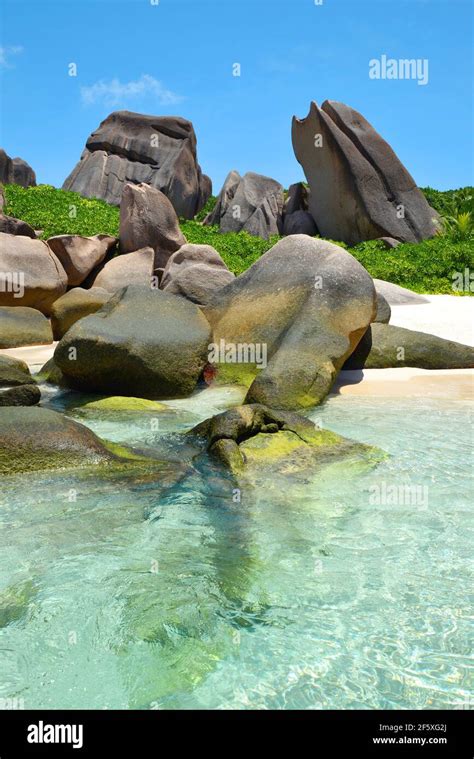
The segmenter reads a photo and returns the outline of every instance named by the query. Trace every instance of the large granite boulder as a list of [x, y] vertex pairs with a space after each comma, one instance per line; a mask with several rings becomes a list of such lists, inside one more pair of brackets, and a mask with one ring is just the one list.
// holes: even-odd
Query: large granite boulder
[[91, 287], [104, 289], [112, 293], [128, 285], [142, 285], [150, 288], [154, 285], [155, 252], [150, 246], [130, 253], [119, 255], [109, 261], [88, 279], [86, 284]]
[[51, 311], [52, 304], [67, 290], [67, 276], [58, 259], [45, 242], [27, 237], [0, 233], [0, 306], [25, 306], [35, 308], [48, 315]]
[[53, 342], [53, 336], [50, 324], [47, 318], [38, 310], [32, 308], [19, 306], [21, 307], [0, 307], [0, 348], [5, 349], [24, 346], [49, 344]]
[[220, 255], [213, 247], [208, 245], [185, 244], [170, 257], [163, 272], [160, 284], [161, 288], [168, 292], [183, 296], [200, 305], [206, 305], [214, 293], [234, 279], [234, 274], [230, 272]]
[[0, 474], [7, 475], [44, 470], [55, 470], [111, 464], [120, 461], [91, 430], [63, 415], [44, 408], [30, 407], [0, 407]]
[[8, 216], [0, 213], [0, 232], [15, 235], [19, 235], [29, 237], [32, 239], [36, 239], [37, 235], [34, 229], [27, 223], [14, 217]]
[[305, 234], [311, 236], [315, 236], [318, 234], [318, 230], [313, 218], [308, 211], [298, 210], [290, 214], [285, 214], [283, 224], [282, 234], [286, 236], [294, 234]]
[[27, 364], [21, 360], [10, 356], [0, 355], [0, 387], [13, 387], [30, 384], [34, 382]]
[[431, 370], [442, 369], [459, 369], [474, 368], [474, 348], [425, 333], [411, 330], [387, 324], [376, 323], [371, 325], [354, 352], [346, 362], [344, 369], [359, 370], [364, 368], [369, 369], [413, 367]]
[[309, 205], [309, 190], [303, 182], [299, 182], [290, 185], [284, 205], [284, 215], [289, 215], [299, 210], [308, 211]]
[[64, 182], [63, 189], [75, 191], [87, 197], [101, 198], [114, 205], [120, 205], [123, 187], [127, 183], [146, 183], [162, 191], [169, 199], [178, 215], [190, 219], [194, 217], [206, 203], [212, 189], [210, 179], [202, 173], [197, 161], [196, 148], [196, 137], [192, 123], [182, 118], [151, 116], [125, 111], [118, 111], [110, 114], [89, 137], [79, 162]]
[[155, 188], [144, 184], [135, 185], [131, 184], [126, 184], [123, 189], [120, 207], [120, 249], [122, 253], [132, 252], [145, 247], [152, 247], [155, 252], [155, 268], [161, 268], [165, 266], [169, 256], [187, 242], [180, 229], [176, 213], [171, 203], [165, 195]]
[[73, 324], [79, 320], [98, 311], [111, 297], [111, 292], [99, 287], [95, 287], [88, 290], [81, 288], [73, 288], [62, 296], [53, 304], [51, 316], [51, 325], [53, 332], [54, 340], [60, 340]]
[[152, 399], [186, 396], [194, 390], [207, 359], [210, 330], [209, 324], [198, 307], [175, 295], [144, 287], [130, 286], [117, 293], [96, 313], [75, 323], [58, 344], [54, 357], [56, 364], [70, 382], [80, 389], [110, 395], [127, 395]]
[[280, 235], [282, 228], [282, 216], [284, 198], [282, 185], [273, 179], [249, 171], [242, 177], [235, 171], [231, 171], [227, 177], [212, 213], [203, 221], [207, 225], [219, 225], [221, 233], [245, 231], [251, 234], [267, 239], [272, 235]]
[[112, 252], [118, 242], [117, 238], [103, 234], [99, 234], [91, 237], [85, 237], [77, 235], [60, 235], [49, 238], [47, 243], [59, 260], [67, 274], [69, 287], [75, 287], [83, 283], [91, 272], [104, 261], [107, 256]]
[[390, 282], [378, 279], [374, 279], [374, 283], [377, 293], [383, 296], [390, 306], [424, 304], [429, 303], [429, 299], [424, 296], [395, 284]]
[[293, 117], [292, 138], [296, 158], [302, 166], [310, 187], [309, 209], [322, 236], [353, 245], [361, 241], [383, 237], [392, 237], [398, 240], [415, 242], [433, 236], [437, 230], [436, 216], [412, 178], [391, 148], [359, 112], [341, 103], [326, 100], [320, 108], [312, 101], [308, 116], [302, 120]]
[[218, 292], [204, 311], [213, 329], [213, 346], [209, 360], [217, 370], [217, 381], [238, 381], [249, 386], [246, 403], [262, 403], [273, 408], [298, 409], [318, 404], [325, 398], [345, 360], [354, 350], [376, 313], [376, 295], [372, 279], [364, 268], [347, 251], [329, 242], [301, 235], [283, 238], [244, 273]]
[[7, 184], [17, 184], [25, 187], [36, 186], [36, 178], [35, 173], [26, 161], [18, 157], [14, 158], [10, 158], [3, 149], [0, 149], [0, 182]]
[[375, 448], [346, 439], [331, 431], [318, 428], [313, 422], [298, 414], [275, 410], [260, 404], [250, 404], [230, 409], [204, 421], [192, 429], [187, 435], [205, 439], [207, 451], [234, 475], [267, 476], [271, 474], [291, 472], [292, 477], [300, 472], [307, 474], [314, 471], [318, 465], [339, 461], [345, 456], [361, 456], [374, 462], [382, 457], [382, 453]]

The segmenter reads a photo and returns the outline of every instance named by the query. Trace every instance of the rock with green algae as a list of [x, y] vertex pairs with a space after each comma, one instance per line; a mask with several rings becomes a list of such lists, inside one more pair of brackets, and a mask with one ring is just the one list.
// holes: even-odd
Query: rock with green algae
[[357, 457], [368, 463], [375, 463], [384, 456], [383, 452], [371, 446], [355, 442], [328, 430], [321, 429], [308, 419], [296, 413], [271, 409], [261, 404], [251, 404], [237, 407], [206, 420], [191, 430], [189, 434], [207, 439], [207, 451], [234, 474], [279, 472], [283, 474], [308, 471], [316, 465], [336, 461], [348, 456]]
[[26, 614], [29, 606], [35, 597], [37, 592], [37, 587], [32, 580], [25, 580], [0, 590], [0, 629], [23, 618]]
[[36, 375], [35, 378], [37, 382], [45, 382], [64, 388], [68, 388], [69, 386], [66, 378], [55, 362], [54, 357], [53, 357], [47, 361]]
[[82, 410], [91, 410], [117, 412], [159, 412], [172, 411], [168, 405], [159, 402], [146, 399], [124, 396], [108, 396], [86, 402], [76, 408]]
[[148, 459], [133, 453], [126, 448], [100, 439], [90, 429], [59, 413], [48, 409], [37, 407], [0, 407], [0, 474], [7, 475], [45, 470], [59, 470], [75, 468], [119, 466], [140, 461], [151, 463]]

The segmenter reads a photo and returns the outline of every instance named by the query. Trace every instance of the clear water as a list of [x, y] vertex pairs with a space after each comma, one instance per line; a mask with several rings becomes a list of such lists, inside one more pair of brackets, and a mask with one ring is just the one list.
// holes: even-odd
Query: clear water
[[[0, 697], [22, 697], [26, 708], [278, 708], [423, 708], [464, 708], [472, 703], [472, 640], [469, 614], [470, 562], [472, 551], [472, 477], [470, 406], [467, 402], [372, 399], [345, 396], [332, 398], [312, 415], [324, 426], [352, 438], [380, 446], [391, 456], [373, 470], [359, 471], [344, 464], [313, 474], [304, 481], [269, 482], [242, 491], [240, 503], [234, 503], [233, 483], [209, 470], [205, 478], [180, 460], [179, 447], [158, 478], [129, 473], [100, 478], [95, 474], [46, 474], [4, 479], [0, 496]], [[234, 391], [221, 390], [170, 404], [173, 409], [154, 426], [147, 415], [130, 418], [79, 413], [74, 416], [105, 437], [162, 453], [167, 433], [189, 428], [198, 421], [240, 400]], [[410, 498], [398, 496], [398, 502], [374, 501], [376, 490], [410, 485]], [[64, 395], [50, 398], [51, 408], [66, 407]]]

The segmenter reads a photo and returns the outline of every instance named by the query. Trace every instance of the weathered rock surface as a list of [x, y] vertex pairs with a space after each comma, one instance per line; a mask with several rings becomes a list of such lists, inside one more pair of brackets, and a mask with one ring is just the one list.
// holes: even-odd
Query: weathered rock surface
[[0, 409], [0, 473], [5, 475], [42, 470], [65, 469], [75, 467], [85, 467], [95, 465], [105, 465], [119, 460], [91, 430], [63, 415], [44, 408], [4, 407]]
[[23, 221], [0, 213], [0, 232], [15, 235], [25, 236], [36, 240], [37, 235], [34, 229], [30, 225]]
[[185, 244], [169, 258], [162, 275], [160, 286], [165, 291], [183, 296], [196, 303], [202, 305], [207, 304], [214, 293], [234, 279], [234, 275], [228, 269], [220, 255], [212, 246], [205, 245]]
[[381, 294], [391, 306], [404, 305], [412, 305], [428, 303], [429, 301], [427, 298], [419, 294], [395, 284], [379, 279], [374, 279], [374, 283], [377, 293]]
[[27, 187], [36, 185], [36, 178], [35, 173], [26, 161], [18, 157], [14, 158], [10, 158], [3, 149], [0, 149], [0, 182], [7, 184], [16, 184]]
[[284, 215], [289, 215], [299, 210], [308, 211], [309, 205], [309, 191], [306, 185], [302, 182], [291, 184], [284, 204]]
[[88, 138], [85, 149], [78, 164], [64, 182], [63, 188], [75, 191], [87, 197], [97, 197], [119, 206], [124, 185], [129, 182], [148, 184], [162, 191], [169, 199], [178, 215], [190, 219], [205, 205], [212, 189], [210, 178], [202, 174], [196, 155], [196, 137], [192, 123], [182, 118], [151, 116], [125, 111], [117, 111], [110, 114]]
[[433, 211], [411, 176], [389, 146], [360, 113], [341, 103], [326, 100], [320, 109], [313, 101], [306, 119], [293, 118], [292, 137], [295, 154], [303, 168], [311, 190], [309, 208], [322, 236], [343, 241], [351, 245], [365, 240], [383, 237], [392, 237], [398, 240], [415, 242], [435, 235], [437, 226]]
[[210, 214], [208, 214], [204, 220], [204, 224], [213, 226], [216, 225], [218, 226], [222, 217], [225, 213], [234, 197], [235, 193], [242, 178], [238, 172], [234, 170], [231, 170], [224, 181], [223, 186], [218, 196], [214, 207]]
[[293, 475], [301, 471], [314, 470], [316, 464], [328, 463], [333, 459], [339, 459], [345, 455], [357, 453], [376, 458], [376, 449], [346, 439], [331, 431], [318, 428], [314, 423], [298, 414], [275, 410], [260, 404], [251, 404], [231, 409], [206, 420], [191, 430], [188, 434], [206, 439], [207, 451], [235, 475], [250, 473], [267, 474], [271, 471], [290, 471]]
[[50, 344], [53, 340], [53, 336], [50, 324], [47, 318], [39, 311], [35, 309], [27, 307], [0, 307], [0, 348], [11, 348], [32, 345]]
[[267, 365], [261, 360], [252, 364], [248, 359], [242, 363], [229, 363], [221, 357], [217, 365], [217, 381], [252, 381], [245, 403], [262, 403], [273, 408], [296, 409], [319, 404], [328, 393], [338, 372], [345, 360], [354, 350], [376, 313], [376, 295], [372, 279], [363, 267], [346, 251], [331, 243], [302, 235], [294, 235], [281, 240], [246, 271], [217, 293], [204, 311], [213, 329], [213, 340], [216, 345], [227, 344], [253, 347], [256, 359], [258, 347], [262, 358], [265, 348]]
[[474, 368], [474, 348], [425, 333], [410, 330], [386, 324], [372, 324], [354, 352], [345, 364], [344, 369], [416, 367], [429, 370], [442, 369], [457, 369]]
[[282, 229], [283, 195], [283, 186], [276, 181], [268, 177], [251, 172], [246, 173], [242, 178], [236, 171], [231, 171], [226, 179], [213, 212], [205, 219], [204, 224], [219, 225], [221, 232], [238, 232], [243, 230], [253, 235], [268, 239], [271, 235], [280, 234]]
[[155, 268], [164, 267], [169, 257], [187, 242], [180, 229], [177, 215], [171, 203], [165, 195], [155, 188], [144, 184], [135, 185], [127, 183], [124, 187], [120, 207], [120, 249], [122, 253], [132, 252], [145, 247], [152, 247], [155, 252]]
[[77, 235], [60, 235], [49, 238], [47, 243], [60, 262], [66, 273], [69, 287], [76, 287], [83, 283], [90, 273], [105, 260], [106, 256], [112, 252], [118, 242], [117, 238], [102, 234], [89, 237], [85, 237]]
[[12, 387], [6, 390], [0, 388], [0, 406], [32, 406], [38, 404], [41, 399], [41, 393], [36, 384], [24, 384], [24, 385]]
[[0, 355], [0, 387], [14, 387], [33, 383], [34, 381], [30, 373], [28, 366], [24, 361], [8, 356]]
[[51, 315], [51, 325], [53, 332], [54, 340], [60, 340], [70, 327], [79, 320], [99, 310], [111, 297], [111, 292], [99, 287], [94, 287], [88, 290], [81, 288], [73, 288], [58, 299], [53, 305]]
[[388, 302], [385, 298], [380, 292], [376, 291], [377, 299], [377, 312], [373, 322], [384, 323], [388, 324], [390, 320], [391, 316], [391, 308]]
[[150, 288], [154, 285], [155, 253], [152, 247], [146, 247], [145, 248], [129, 253], [117, 256], [109, 261], [94, 275], [87, 282], [92, 288], [102, 288], [112, 293], [128, 285], [142, 285]]
[[130, 286], [117, 293], [96, 313], [81, 320], [72, 326], [57, 346], [54, 357], [56, 364], [70, 382], [80, 389], [103, 394], [124, 395], [156, 399], [189, 395], [194, 389], [207, 359], [210, 330], [209, 324], [198, 307], [175, 295], [144, 287]]
[[27, 237], [0, 233], [0, 306], [25, 306], [37, 309], [48, 315], [54, 302], [67, 290], [67, 276], [59, 261], [46, 243], [40, 240], [34, 240]]
[[285, 214], [283, 224], [283, 235], [301, 234], [305, 234], [310, 236], [314, 236], [318, 234], [318, 230], [313, 218], [308, 211], [298, 210], [290, 214]]

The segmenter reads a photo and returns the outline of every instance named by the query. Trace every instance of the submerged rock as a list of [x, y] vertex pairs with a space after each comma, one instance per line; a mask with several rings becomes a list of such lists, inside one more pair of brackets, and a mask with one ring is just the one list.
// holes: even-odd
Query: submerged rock
[[161, 291], [139, 286], [130, 286], [118, 292], [97, 312], [75, 323], [58, 344], [54, 356], [55, 362], [68, 381], [77, 388], [93, 393], [126, 395], [155, 399], [187, 396], [193, 391], [206, 362], [210, 337], [210, 326], [198, 307], [182, 298]]
[[368, 369], [410, 367], [434, 370], [439, 369], [455, 369], [474, 368], [474, 348], [432, 335], [386, 324], [371, 324], [371, 326], [360, 342], [357, 348], [345, 364], [344, 369], [358, 370], [364, 368]]
[[138, 398], [127, 396], [108, 396], [108, 397], [96, 399], [82, 404], [76, 408], [83, 410], [105, 411], [116, 412], [151, 412], [172, 411], [168, 406], [159, 402], [142, 398]]
[[48, 409], [36, 407], [1, 407], [0, 412], [0, 473], [9, 475], [21, 472], [61, 469], [99, 465], [105, 465], [120, 460], [91, 430], [64, 416]]
[[381, 452], [377, 453], [375, 448], [348, 440], [331, 431], [318, 428], [313, 422], [298, 414], [272, 409], [260, 404], [250, 404], [237, 407], [206, 420], [191, 430], [188, 434], [207, 439], [207, 451], [235, 475], [251, 472], [261, 475], [272, 471], [292, 474], [313, 469], [315, 464], [326, 463], [333, 459], [356, 452], [367, 457], [374, 456], [374, 461]]

